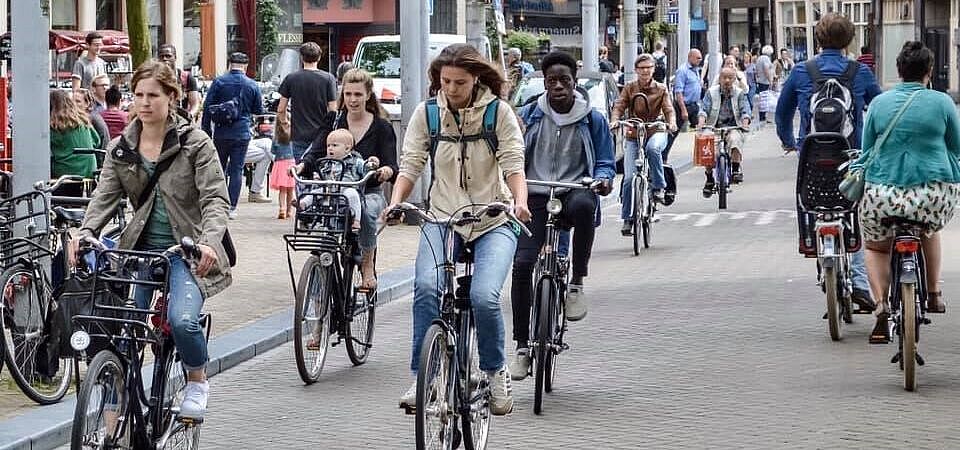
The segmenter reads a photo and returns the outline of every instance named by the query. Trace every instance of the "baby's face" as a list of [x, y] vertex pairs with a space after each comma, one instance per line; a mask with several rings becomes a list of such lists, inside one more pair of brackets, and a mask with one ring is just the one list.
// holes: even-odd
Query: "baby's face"
[[327, 156], [336, 159], [341, 160], [348, 155], [352, 148], [352, 144], [339, 139], [328, 139], [327, 144]]

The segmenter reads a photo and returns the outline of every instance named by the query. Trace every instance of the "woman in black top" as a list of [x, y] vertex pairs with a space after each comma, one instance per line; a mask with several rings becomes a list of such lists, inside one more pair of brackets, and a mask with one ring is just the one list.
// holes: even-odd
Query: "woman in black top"
[[326, 156], [326, 137], [330, 130], [341, 128], [347, 129], [354, 135], [355, 145], [353, 150], [358, 152], [366, 159], [373, 156], [379, 159], [378, 175], [372, 179], [366, 188], [359, 241], [362, 252], [361, 270], [363, 277], [362, 288], [376, 289], [376, 282], [374, 266], [374, 255], [377, 243], [376, 234], [376, 221], [386, 204], [381, 184], [394, 181], [398, 170], [396, 156], [396, 137], [392, 125], [386, 118], [386, 114], [373, 92], [373, 79], [368, 73], [360, 69], [351, 69], [344, 74], [338, 104], [340, 108], [337, 112], [328, 114], [328, 122], [332, 125], [320, 132], [301, 162], [299, 172], [309, 174], [317, 171], [316, 162]]

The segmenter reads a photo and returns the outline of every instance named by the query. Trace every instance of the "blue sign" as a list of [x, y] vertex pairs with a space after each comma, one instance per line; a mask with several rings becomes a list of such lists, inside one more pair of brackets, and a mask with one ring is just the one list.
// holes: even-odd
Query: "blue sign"
[[669, 24], [676, 25], [679, 23], [679, 8], [675, 6], [668, 7], [666, 18], [666, 22]]

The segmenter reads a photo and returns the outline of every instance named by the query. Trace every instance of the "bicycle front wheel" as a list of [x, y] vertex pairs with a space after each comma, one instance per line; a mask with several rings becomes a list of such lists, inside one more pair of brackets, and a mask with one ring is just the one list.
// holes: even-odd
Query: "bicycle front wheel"
[[439, 325], [433, 324], [428, 330], [422, 342], [417, 380], [416, 415], [416, 446], [418, 450], [439, 449], [449, 450], [458, 447], [455, 445], [457, 429], [453, 389], [451, 352], [447, 351], [448, 337], [445, 331]]
[[904, 388], [908, 391], [914, 391], [917, 386], [916, 372], [917, 338], [917, 312], [916, 285], [911, 283], [903, 283], [900, 285], [901, 293], [902, 315], [902, 324], [903, 330], [901, 334], [901, 361], [903, 369], [904, 381]]
[[536, 297], [539, 307], [535, 356], [535, 382], [534, 413], [539, 415], [542, 411], [543, 395], [545, 391], [545, 385], [548, 374], [548, 364], [553, 352], [552, 348], [553, 338], [555, 309], [553, 305], [553, 298], [555, 287], [552, 280], [544, 279], [538, 284]]
[[632, 227], [633, 249], [635, 257], [639, 255], [640, 243], [642, 229], [643, 215], [645, 212], [645, 205], [646, 188], [645, 183], [641, 178], [639, 173], [634, 176], [633, 189], [633, 214]]
[[347, 298], [347, 309], [346, 313], [348, 324], [346, 328], [346, 348], [349, 359], [355, 365], [361, 365], [366, 361], [373, 343], [375, 318], [375, 312], [377, 301], [377, 293], [375, 289], [369, 292], [360, 289], [362, 282], [361, 272], [355, 264], [351, 264], [344, 272], [351, 275], [351, 284], [348, 290], [350, 294]]
[[78, 393], [71, 435], [71, 450], [119, 448], [129, 448], [119, 440], [129, 441], [130, 428], [126, 416], [128, 397], [125, 368], [116, 354], [107, 349], [96, 354], [90, 363], [85, 377]]
[[294, 339], [296, 364], [301, 378], [307, 384], [315, 383], [319, 378], [325, 362], [331, 333], [331, 311], [335, 279], [332, 266], [322, 266], [317, 255], [311, 255], [304, 264], [298, 285], [294, 314]]
[[479, 367], [479, 361], [478, 346], [475, 326], [470, 318], [468, 343], [461, 357], [467, 362], [465, 370], [460, 377], [467, 385], [463, 388], [465, 404], [470, 405], [470, 414], [461, 416], [464, 446], [468, 450], [484, 450], [487, 444], [491, 419], [489, 396], [489, 383]]
[[718, 193], [718, 205], [719, 209], [727, 209], [727, 190], [729, 183], [729, 162], [727, 157], [722, 156], [717, 159], [716, 176], [716, 182]]
[[53, 318], [50, 310], [52, 293], [35, 278], [32, 269], [19, 263], [5, 270], [0, 277], [3, 283], [2, 296], [0, 303], [0, 332], [2, 336], [3, 357], [6, 361], [7, 369], [20, 389], [34, 402], [45, 405], [60, 401], [69, 388], [74, 366], [69, 356], [60, 355], [60, 336], [52, 335], [49, 326]]
[[835, 267], [823, 268], [823, 281], [826, 294], [827, 317], [828, 323], [828, 331], [830, 336], [833, 341], [838, 341], [842, 339], [841, 326], [841, 317], [839, 303], [840, 292], [838, 292], [838, 288], [837, 273]]

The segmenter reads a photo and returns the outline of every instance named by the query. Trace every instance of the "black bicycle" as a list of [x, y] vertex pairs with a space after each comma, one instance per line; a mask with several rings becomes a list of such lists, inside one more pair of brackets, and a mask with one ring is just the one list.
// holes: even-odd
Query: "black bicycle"
[[639, 256], [641, 240], [644, 248], [650, 248], [652, 237], [652, 225], [657, 209], [657, 203], [654, 198], [649, 171], [649, 163], [647, 159], [645, 149], [648, 126], [656, 127], [662, 130], [666, 130], [666, 125], [663, 121], [647, 122], [637, 118], [618, 121], [622, 129], [635, 129], [636, 139], [638, 150], [638, 157], [635, 161], [635, 173], [631, 187], [624, 186], [623, 189], [632, 189], [632, 204], [631, 208], [633, 247], [634, 255]]
[[[201, 420], [180, 416], [179, 408], [184, 396], [186, 377], [167, 322], [167, 306], [170, 284], [170, 257], [180, 255], [191, 262], [199, 259], [199, 251], [191, 239], [186, 236], [180, 244], [161, 252], [108, 250], [95, 240], [87, 240], [86, 244], [96, 248], [90, 300], [94, 303], [91, 314], [77, 314], [72, 317], [75, 330], [70, 337], [70, 345], [77, 353], [75, 365], [93, 355], [84, 379], [79, 386], [71, 436], [71, 449], [198, 449]], [[150, 301], [154, 309], [139, 309], [133, 297], [137, 288], [154, 290]], [[147, 385], [142, 375], [146, 348], [151, 348], [154, 359], [151, 385]], [[201, 313], [200, 323], [209, 341], [210, 315]]]
[[714, 190], [718, 195], [718, 209], [727, 209], [727, 197], [731, 190], [730, 187], [732, 183], [732, 161], [726, 138], [730, 131], [737, 130], [744, 132], [748, 132], [749, 130], [739, 126], [715, 127], [705, 126], [700, 129], [707, 132], [711, 131], [716, 133], [717, 148], [716, 159], [714, 170], [715, 185]]
[[[345, 342], [349, 359], [355, 366], [365, 363], [373, 344], [377, 291], [363, 288], [360, 268], [361, 254], [357, 233], [351, 229], [353, 218], [343, 189], [350, 188], [357, 189], [362, 200], [364, 186], [375, 174], [375, 165], [368, 165], [369, 172], [359, 181], [319, 180], [301, 179], [292, 169], [299, 191], [294, 233], [285, 235], [288, 265], [296, 296], [293, 321], [296, 364], [301, 378], [307, 385], [318, 381], [326, 359], [328, 347]], [[291, 251], [309, 251], [309, 256], [301, 269], [299, 282], [295, 282]], [[337, 169], [341, 175], [344, 169], [342, 161], [324, 158], [318, 163], [324, 170]], [[337, 340], [331, 344], [330, 336], [337, 332]]]
[[[454, 227], [478, 223], [485, 216], [508, 215], [513, 223], [529, 236], [530, 232], [513, 214], [511, 208], [506, 204], [496, 202], [484, 205], [467, 205], [454, 212], [449, 218], [437, 218], [432, 214], [408, 203], [400, 204], [387, 215], [387, 223], [399, 221], [403, 212], [417, 215], [424, 224], [441, 225], [444, 237], [443, 262], [438, 269], [441, 273], [439, 318], [435, 319], [427, 331], [421, 347], [415, 411], [406, 410], [416, 414], [416, 444], [418, 450], [439, 448], [444, 449], [457, 448], [462, 440], [468, 450], [477, 450], [486, 448], [491, 418], [489, 401], [490, 391], [489, 381], [480, 369], [475, 325], [470, 298], [473, 263], [473, 252], [468, 245], [460, 252], [459, 259], [454, 253], [455, 236]], [[463, 275], [457, 276], [457, 262], [463, 263]]]

